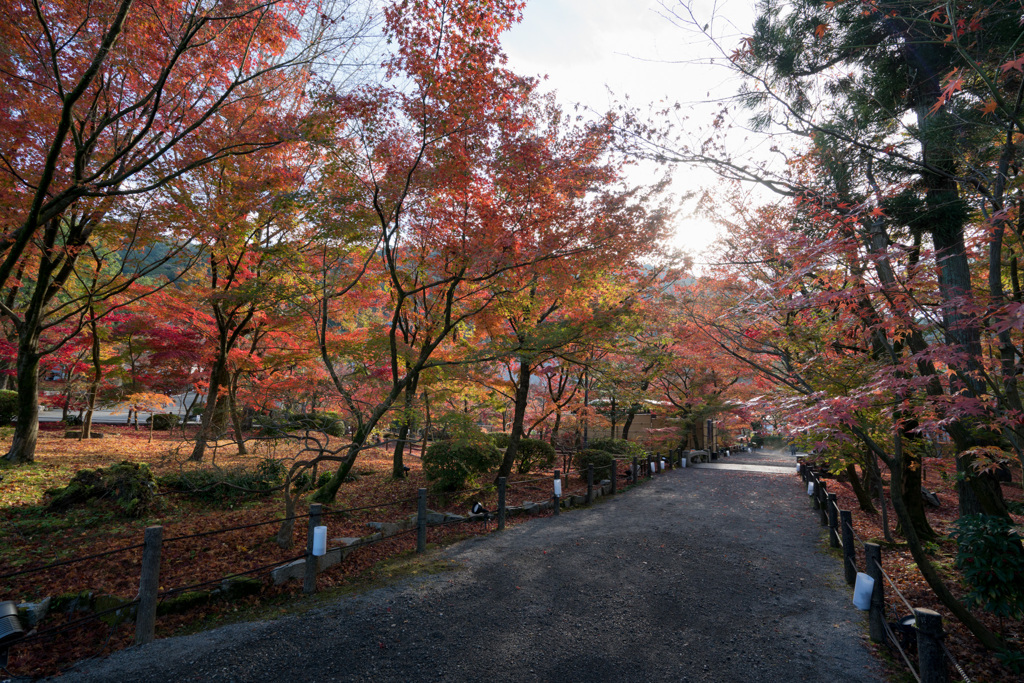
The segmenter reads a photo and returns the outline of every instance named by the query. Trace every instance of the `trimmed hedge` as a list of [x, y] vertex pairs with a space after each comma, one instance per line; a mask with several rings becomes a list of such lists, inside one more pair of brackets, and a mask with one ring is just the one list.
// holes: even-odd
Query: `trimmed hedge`
[[460, 490], [475, 483], [477, 475], [491, 470], [501, 462], [501, 451], [488, 440], [447, 440], [433, 443], [427, 450], [422, 459], [424, 473], [436, 491], [444, 493]]
[[160, 413], [149, 416], [146, 421], [146, 424], [152, 424], [152, 429], [160, 431], [167, 431], [172, 429], [179, 424], [179, 419], [177, 415], [173, 413]]
[[603, 438], [588, 441], [588, 449], [603, 451], [617, 455], [642, 457], [646, 457], [646, 453], [641, 445], [627, 440], [616, 438]]
[[554, 465], [556, 458], [555, 449], [548, 443], [540, 440], [523, 438], [519, 441], [517, 452], [517, 473], [525, 474], [536, 468], [543, 469], [549, 469]]
[[605, 479], [610, 479], [612, 472], [611, 467], [617, 454], [610, 453], [606, 451], [590, 448], [578, 454], [575, 458], [576, 468], [581, 478], [585, 479], [587, 475], [588, 465], [593, 463], [595, 471], [595, 483]]

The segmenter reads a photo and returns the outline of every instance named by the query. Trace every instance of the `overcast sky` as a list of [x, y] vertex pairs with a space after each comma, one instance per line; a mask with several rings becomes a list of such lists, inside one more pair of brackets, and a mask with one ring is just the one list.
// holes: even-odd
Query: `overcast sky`
[[[707, 61], [718, 56], [713, 47], [668, 15], [682, 6], [673, 0], [528, 0], [522, 23], [513, 29], [503, 41], [512, 68], [523, 75], [548, 76], [543, 89], [555, 91], [566, 109], [577, 101], [601, 112], [610, 108], [615, 101], [627, 97], [634, 106], [660, 101], [693, 103], [734, 93], [737, 83], [728, 81], [725, 68]], [[740, 37], [749, 33], [751, 2], [740, 0], [716, 4], [694, 0], [692, 4], [702, 24], [707, 23], [728, 49], [735, 48]], [[713, 240], [716, 231], [704, 221], [682, 218], [677, 226], [677, 244], [692, 252], [699, 252]], [[675, 188], [679, 194], [713, 182], [711, 175], [680, 169]]]

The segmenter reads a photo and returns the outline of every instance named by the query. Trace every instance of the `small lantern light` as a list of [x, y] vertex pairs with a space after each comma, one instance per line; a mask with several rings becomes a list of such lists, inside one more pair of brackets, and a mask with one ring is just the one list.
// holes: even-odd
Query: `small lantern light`
[[854, 590], [853, 603], [859, 610], [866, 611], [870, 609], [871, 599], [874, 583], [874, 579], [866, 573], [858, 572], [856, 578]]
[[660, 468], [663, 472], [666, 468], [666, 461], [663, 457], [660, 461]]
[[327, 526], [316, 526], [313, 531], [313, 555], [317, 557], [326, 555], [327, 543]]
[[688, 459], [685, 455], [680, 459], [680, 463], [682, 468], [686, 468], [688, 465]]
[[652, 474], [656, 472], [656, 463], [653, 461], [651, 461], [650, 466], [650, 470]]
[[554, 478], [554, 496], [560, 498], [562, 494], [562, 487], [560, 478]]
[[812, 497], [815, 493], [815, 484], [812, 480], [811, 482], [808, 482], [807, 495]]

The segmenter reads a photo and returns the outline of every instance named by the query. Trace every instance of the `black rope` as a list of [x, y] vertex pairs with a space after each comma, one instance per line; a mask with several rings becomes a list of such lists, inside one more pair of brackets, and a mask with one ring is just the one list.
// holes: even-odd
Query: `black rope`
[[162, 600], [166, 597], [196, 589], [204, 586], [222, 583], [223, 581], [279, 567], [307, 556], [305, 552], [303, 554], [282, 560], [278, 560], [272, 563], [240, 572], [227, 576], [181, 587], [167, 590], [159, 593], [158, 597]]
[[0, 579], [4, 579], [20, 575], [37, 572], [68, 565], [88, 560], [125, 552], [131, 550], [142, 548], [144, 544], [141, 543], [95, 554], [52, 563], [28, 569], [24, 569], [4, 574], [0, 574]]
[[271, 520], [232, 527], [218, 529], [194, 534], [178, 536], [165, 539], [161, 542], [166, 543], [194, 538], [205, 537], [233, 531], [281, 523], [290, 520], [294, 520], [307, 518], [311, 515], [307, 513], [290, 517], [278, 518]]
[[368, 505], [362, 507], [325, 511], [322, 512], [323, 515], [330, 515], [347, 514], [347, 513], [400, 505], [412, 502], [417, 501], [419, 497], [412, 497], [392, 502]]
[[39, 631], [18, 641], [11, 643], [13, 645], [21, 646], [35, 642], [44, 638], [53, 636], [77, 628], [85, 623], [97, 620], [101, 617], [131, 607], [140, 603], [140, 599], [136, 599], [130, 602], [127, 602], [115, 607], [100, 611], [56, 627]]

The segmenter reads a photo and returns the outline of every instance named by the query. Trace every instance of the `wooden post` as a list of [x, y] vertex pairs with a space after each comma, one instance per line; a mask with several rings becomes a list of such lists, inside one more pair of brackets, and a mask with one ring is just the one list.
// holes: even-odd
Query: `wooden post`
[[498, 496], [497, 527], [499, 531], [504, 530], [506, 517], [506, 477], [500, 477], [498, 480]]
[[828, 495], [825, 483], [820, 481], [819, 486], [816, 491], [819, 504], [820, 525], [824, 527], [828, 526], [828, 514], [827, 510], [828, 506]]
[[427, 488], [419, 488], [418, 493], [417, 535], [417, 553], [424, 553], [426, 549], [427, 511]]
[[884, 589], [881, 565], [881, 550], [879, 544], [864, 543], [865, 555], [866, 573], [874, 579], [874, 583], [869, 612], [869, 636], [873, 642], [883, 642], [885, 638]]
[[137, 608], [135, 641], [135, 645], [142, 645], [153, 641], [155, 637], [155, 625], [159, 588], [159, 575], [161, 558], [162, 536], [162, 526], [152, 526], [145, 529], [139, 589], [139, 603]]
[[941, 615], [933, 610], [919, 608], [914, 610], [917, 630], [918, 658], [919, 662], [921, 683], [948, 683], [949, 679], [947, 666], [942, 645], [942, 641], [944, 637]]
[[586, 502], [589, 506], [593, 501], [593, 491], [594, 469], [593, 463], [589, 463], [587, 470], [587, 487]]
[[[560, 515], [560, 496], [556, 494], [553, 497], [553, 515]], [[555, 468], [554, 473], [554, 482], [560, 482], [560, 470]], [[592, 467], [592, 464], [589, 466]]]
[[811, 498], [812, 509], [819, 509], [820, 506], [819, 501], [819, 494], [821, 485], [816, 476], [812, 474], [809, 479], [809, 483], [814, 483], [814, 492]]
[[670, 450], [666, 453], [667, 469], [670, 469], [669, 470], [673, 469], [672, 454], [671, 450]]
[[320, 525], [322, 516], [322, 504], [312, 503], [309, 508], [306, 556], [304, 571], [303, 593], [311, 594], [316, 592], [316, 578], [318, 566], [318, 558], [313, 555], [314, 532], [314, 528]]
[[851, 586], [855, 585], [857, 569], [856, 566], [856, 556], [854, 544], [854, 537], [852, 525], [852, 513], [848, 510], [842, 510], [839, 512], [844, 562], [844, 571], [847, 584]]
[[829, 530], [829, 535], [830, 547], [835, 548], [840, 548], [840, 541], [838, 531], [838, 515], [836, 503], [837, 498], [837, 494], [828, 492], [826, 501], [827, 509], [827, 518]]
[[614, 496], [617, 492], [617, 476], [618, 460], [613, 458], [611, 470], [611, 475], [610, 479], [611, 483], [611, 487], [610, 494]]
[[653, 470], [651, 466], [653, 461], [652, 456], [648, 454], [646, 458], [647, 463], [646, 472], [647, 477], [649, 478], [653, 477]]

